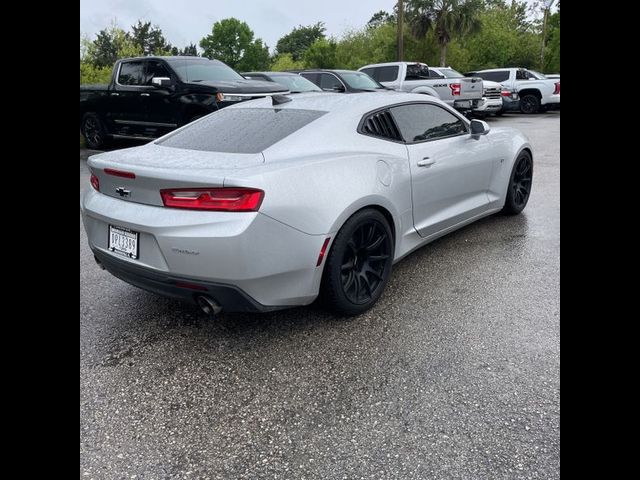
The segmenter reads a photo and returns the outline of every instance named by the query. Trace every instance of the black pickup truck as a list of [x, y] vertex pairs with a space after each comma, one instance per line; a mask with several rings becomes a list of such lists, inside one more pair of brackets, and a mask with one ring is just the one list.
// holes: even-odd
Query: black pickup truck
[[148, 140], [155, 138], [211, 112], [237, 102], [277, 94], [289, 93], [285, 87], [272, 82], [247, 79], [222, 62], [199, 57], [174, 56], [170, 57], [144, 57], [123, 59], [115, 62], [110, 85], [85, 85], [80, 87], [80, 128], [88, 147], [96, 149], [103, 147], [110, 139], [119, 138]]

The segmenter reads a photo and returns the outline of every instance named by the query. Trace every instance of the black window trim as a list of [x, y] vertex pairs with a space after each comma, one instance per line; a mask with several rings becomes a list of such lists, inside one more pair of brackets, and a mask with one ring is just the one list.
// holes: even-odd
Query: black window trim
[[[364, 114], [359, 123], [357, 129], [357, 133], [374, 138], [406, 145], [411, 145], [436, 141], [470, 134], [470, 122], [463, 116], [456, 111], [451, 111], [451, 110], [433, 102], [423, 101], [407, 101], [378, 108]], [[396, 107], [408, 105], [412, 105], [414, 104], [430, 105], [440, 108], [453, 115], [463, 122], [463, 125], [465, 125], [466, 131], [462, 133], [429, 139], [414, 141], [408, 141], [404, 139], [404, 136], [397, 123], [393, 114], [390, 110]], [[380, 112], [388, 109], [392, 120], [396, 128], [402, 137], [402, 140], [397, 140], [387, 137], [383, 137], [371, 134], [364, 131], [364, 125], [369, 116]]]

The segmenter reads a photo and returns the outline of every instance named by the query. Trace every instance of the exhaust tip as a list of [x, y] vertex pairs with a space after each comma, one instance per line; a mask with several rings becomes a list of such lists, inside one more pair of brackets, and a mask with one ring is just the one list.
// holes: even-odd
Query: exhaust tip
[[196, 301], [198, 305], [201, 309], [206, 315], [216, 315], [222, 311], [222, 307], [214, 300], [205, 296], [201, 295], [196, 297]]

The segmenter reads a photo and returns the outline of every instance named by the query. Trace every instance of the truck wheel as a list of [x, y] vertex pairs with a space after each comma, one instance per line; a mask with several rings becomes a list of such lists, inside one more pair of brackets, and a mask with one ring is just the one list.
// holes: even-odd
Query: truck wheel
[[107, 138], [104, 127], [98, 116], [94, 113], [87, 113], [82, 117], [81, 127], [81, 131], [85, 140], [87, 147], [91, 149], [103, 149], [107, 144]]
[[536, 95], [528, 94], [523, 97], [521, 97], [520, 102], [520, 109], [522, 113], [527, 114], [533, 114], [538, 112], [540, 108], [540, 99]]

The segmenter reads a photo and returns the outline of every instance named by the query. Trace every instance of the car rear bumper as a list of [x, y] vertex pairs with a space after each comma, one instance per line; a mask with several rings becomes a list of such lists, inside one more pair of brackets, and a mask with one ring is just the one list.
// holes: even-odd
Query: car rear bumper
[[501, 110], [503, 105], [502, 98], [482, 98], [479, 102], [477, 107], [472, 110], [475, 112], [493, 112]]
[[163, 296], [197, 304], [196, 299], [200, 296], [205, 296], [212, 299], [222, 307], [224, 311], [237, 312], [265, 312], [285, 308], [287, 306], [266, 306], [261, 304], [241, 289], [235, 286], [172, 275], [168, 273], [160, 272], [124, 261], [98, 249], [92, 248], [96, 262], [114, 276], [132, 285]]
[[[201, 292], [217, 293], [226, 299], [233, 297], [224, 308], [235, 310], [245, 296], [256, 311], [310, 304], [318, 295], [323, 266], [316, 267], [318, 256], [327, 235], [308, 235], [260, 213], [208, 212], [174, 209], [125, 201], [104, 195], [89, 188], [82, 196], [81, 205], [83, 221], [90, 247], [108, 270], [129, 283], [172, 297], [191, 299], [200, 291], [175, 288], [177, 279], [205, 287]], [[139, 254], [136, 260], [110, 252], [108, 247], [109, 225], [128, 229], [139, 233]], [[241, 307], [244, 312], [249, 307]]]
[[503, 104], [502, 107], [502, 111], [508, 112], [513, 111], [519, 111], [520, 107], [520, 98], [514, 99], [510, 97], [502, 97]]
[[560, 104], [560, 94], [554, 94], [544, 98], [544, 103], [542, 104], [549, 106], [549, 107]]

